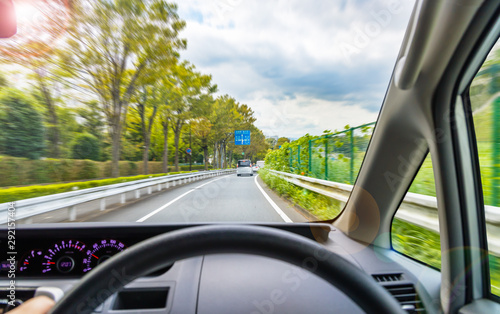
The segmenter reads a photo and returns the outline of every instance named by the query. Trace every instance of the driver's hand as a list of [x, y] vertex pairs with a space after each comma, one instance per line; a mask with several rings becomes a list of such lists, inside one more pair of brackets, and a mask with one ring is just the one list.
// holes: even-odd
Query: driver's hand
[[20, 306], [13, 310], [8, 312], [10, 314], [45, 314], [56, 304], [53, 300], [48, 297], [44, 296], [38, 296], [40, 297], [33, 298], [27, 301]]

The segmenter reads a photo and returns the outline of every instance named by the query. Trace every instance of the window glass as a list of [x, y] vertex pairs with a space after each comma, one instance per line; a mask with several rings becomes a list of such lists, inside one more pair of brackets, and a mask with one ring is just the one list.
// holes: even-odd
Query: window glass
[[499, 42], [497, 42], [473, 81], [470, 88], [470, 93], [471, 107], [475, 128], [480, 167], [483, 194], [485, 206], [487, 235], [489, 251], [489, 255], [491, 286], [491, 290], [493, 294], [500, 296], [500, 224], [497, 217], [500, 217], [500, 48]]
[[238, 161], [238, 167], [250, 167], [250, 161], [248, 160], [242, 160]]
[[441, 256], [440, 241], [435, 184], [432, 163], [429, 153], [421, 167], [401, 205], [397, 212], [393, 221], [391, 234], [392, 238], [392, 245], [395, 250], [419, 261], [436, 268], [440, 270], [441, 264]]

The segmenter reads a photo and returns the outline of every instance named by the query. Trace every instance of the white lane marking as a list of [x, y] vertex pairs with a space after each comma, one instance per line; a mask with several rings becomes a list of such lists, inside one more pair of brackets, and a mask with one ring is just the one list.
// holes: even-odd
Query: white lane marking
[[292, 223], [293, 222], [279, 207], [267, 194], [259, 184], [257, 180], [258, 175], [256, 175], [254, 181], [257, 186], [266, 199], [274, 209], [281, 217], [284, 221], [288, 223]]
[[198, 189], [204, 186], [224, 178], [224, 176], [220, 178], [218, 178], [213, 180], [196, 187], [181, 195], [172, 200], [166, 204], [157, 209], [145, 216], [137, 220], [136, 222], [143, 222], [161, 211], [174, 203], [185, 196]]

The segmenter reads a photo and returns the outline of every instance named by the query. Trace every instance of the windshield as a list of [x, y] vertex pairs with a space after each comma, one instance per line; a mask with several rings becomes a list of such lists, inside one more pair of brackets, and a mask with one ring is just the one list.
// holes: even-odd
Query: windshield
[[[66, 222], [217, 222], [221, 221], [276, 222], [318, 221], [334, 218], [342, 209], [355, 181], [371, 136], [408, 22], [415, 1], [263, 1], [196, 0], [170, 1], [115, 1], [15, 0], [19, 32], [13, 38], [0, 40], [0, 210], [15, 208], [19, 223]], [[300, 176], [343, 184], [342, 197], [334, 199], [294, 183]]]

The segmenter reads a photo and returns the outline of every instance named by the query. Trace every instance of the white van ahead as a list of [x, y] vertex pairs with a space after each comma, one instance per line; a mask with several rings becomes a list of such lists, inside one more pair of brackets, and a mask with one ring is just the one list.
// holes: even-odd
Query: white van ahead
[[237, 166], [237, 176], [240, 176], [246, 174], [253, 176], [253, 171], [251, 165], [251, 161], [247, 159], [245, 160], [239, 160]]

